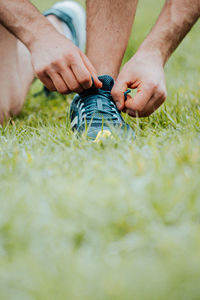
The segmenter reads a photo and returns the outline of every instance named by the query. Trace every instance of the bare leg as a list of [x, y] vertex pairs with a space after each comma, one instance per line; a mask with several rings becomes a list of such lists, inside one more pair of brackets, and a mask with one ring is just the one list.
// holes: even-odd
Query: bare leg
[[132, 26], [137, 6], [138, 0], [101, 0], [99, 1], [87, 0], [87, 54], [90, 60], [96, 69], [99, 75], [107, 74], [113, 76], [115, 79], [118, 74], [121, 63], [126, 49]]
[[[18, 40], [4, 27], [0, 24], [0, 78], [0, 124], [7, 120], [10, 116], [17, 115], [21, 110], [25, 101], [27, 93], [34, 78], [33, 68], [32, 67], [30, 54], [27, 48]], [[55, 26], [57, 30], [61, 32], [62, 28], [61, 23], [57, 18], [53, 16], [49, 16], [48, 18], [51, 23]]]
[[22, 107], [27, 93], [31, 83], [33, 79], [33, 72], [29, 53], [25, 46], [19, 41], [9, 32], [0, 24], [0, 58], [1, 56], [0, 65], [0, 123], [12, 115], [18, 114]]

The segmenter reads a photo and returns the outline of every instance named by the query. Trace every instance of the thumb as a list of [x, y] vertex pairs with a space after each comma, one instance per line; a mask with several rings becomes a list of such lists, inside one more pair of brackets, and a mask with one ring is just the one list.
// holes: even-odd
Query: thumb
[[112, 97], [115, 102], [117, 107], [119, 110], [123, 110], [124, 109], [125, 101], [124, 93], [126, 92], [128, 87], [128, 83], [125, 82], [119, 79], [117, 79], [113, 88], [111, 92]]

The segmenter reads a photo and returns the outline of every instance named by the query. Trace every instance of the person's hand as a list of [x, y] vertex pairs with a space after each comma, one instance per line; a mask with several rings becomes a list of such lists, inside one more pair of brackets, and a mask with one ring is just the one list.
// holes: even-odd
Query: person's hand
[[77, 92], [79, 93], [86, 89], [90, 88], [93, 84], [92, 79], [93, 78], [94, 83], [97, 88], [101, 88], [102, 84], [97, 77], [96, 72], [94, 68], [87, 57], [68, 39], [64, 36], [56, 32], [52, 31], [50, 34], [43, 37], [34, 42], [30, 50], [32, 58], [32, 63], [35, 74], [43, 83], [50, 91], [58, 91], [59, 93], [66, 94], [72, 92]]
[[[117, 79], [115, 84], [111, 92], [113, 98], [119, 110], [122, 110], [126, 112], [131, 116], [136, 117], [146, 117], [150, 115], [165, 101], [166, 97], [166, 92], [165, 77], [162, 62], [158, 55], [156, 55], [147, 51], [143, 52], [138, 51], [131, 59], [130, 61], [125, 64]], [[128, 89], [126, 88], [137, 89], [137, 93], [133, 98], [128, 94], [126, 102], [124, 98], [124, 92]]]

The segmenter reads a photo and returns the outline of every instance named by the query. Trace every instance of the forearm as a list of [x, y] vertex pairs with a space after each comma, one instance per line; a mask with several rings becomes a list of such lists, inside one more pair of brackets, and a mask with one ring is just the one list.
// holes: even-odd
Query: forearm
[[177, 47], [181, 42], [185, 36], [190, 30], [194, 24], [198, 19], [200, 15], [200, 0], [167, 0], [161, 13], [156, 23], [151, 31], [138, 50], [144, 51], [143, 50], [154, 53], [155, 55], [161, 59], [163, 65], [164, 65], [172, 53]]
[[87, 0], [87, 55], [96, 68], [99, 75], [108, 74], [115, 78], [118, 74], [125, 51], [127, 47], [137, 6], [138, 0], [101, 0], [97, 1], [91, 0]]
[[27, 48], [31, 49], [35, 42], [44, 35], [48, 34], [50, 31], [54, 31], [55, 29], [45, 17], [27, 0], [0, 0], [0, 23], [4, 25], [8, 30], [24, 43], [27, 47]]

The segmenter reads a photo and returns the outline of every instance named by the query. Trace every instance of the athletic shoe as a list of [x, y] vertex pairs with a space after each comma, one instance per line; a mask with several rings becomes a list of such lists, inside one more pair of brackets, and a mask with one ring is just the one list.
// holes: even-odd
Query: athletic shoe
[[63, 1], [57, 3], [50, 9], [44, 12], [44, 16], [53, 15], [60, 19], [64, 24], [64, 31], [66, 31], [66, 36], [71, 39], [73, 43], [77, 46], [83, 51], [85, 47], [86, 35], [86, 20], [85, 11], [82, 6], [78, 3], [74, 1]]
[[80, 135], [84, 134], [93, 140], [100, 136], [105, 136], [119, 134], [117, 133], [128, 135], [133, 137], [134, 133], [130, 126], [124, 121], [113, 100], [111, 95], [111, 91], [114, 84], [114, 79], [107, 75], [102, 75], [104, 76], [99, 76], [99, 80], [103, 83], [102, 89], [98, 89], [93, 85], [90, 89], [86, 90], [80, 94], [75, 96], [72, 102], [70, 109], [70, 114], [71, 124], [72, 130], [76, 130]]

